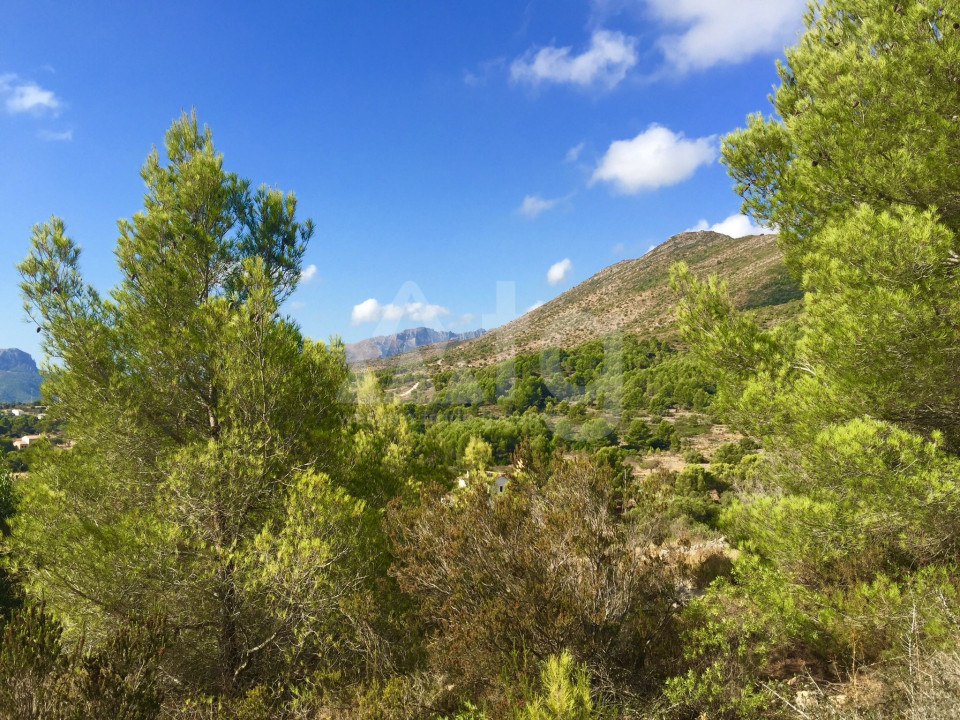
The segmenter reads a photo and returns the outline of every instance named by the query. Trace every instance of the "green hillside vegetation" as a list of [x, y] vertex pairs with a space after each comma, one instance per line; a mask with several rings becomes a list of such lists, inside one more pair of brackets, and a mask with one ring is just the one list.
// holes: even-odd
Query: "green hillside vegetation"
[[57, 217], [35, 228], [20, 287], [52, 363], [43, 382], [50, 420], [73, 444], [38, 443], [22, 467], [0, 462], [0, 718], [473, 720], [952, 718], [960, 705], [960, 422], [958, 418], [960, 215], [956, 86], [960, 73], [960, 10], [950, 6], [825, 0], [807, 15], [807, 32], [788, 53], [774, 101], [778, 119], [753, 118], [723, 142], [723, 157], [749, 212], [780, 235], [735, 239], [709, 233], [680, 234], [641, 259], [616, 264], [539, 309], [494, 332], [417, 361], [390, 359], [368, 372], [350, 371], [341, 344], [313, 342], [277, 310], [297, 285], [312, 223], [297, 218], [295, 196], [233, 176], [193, 115], [179, 117], [141, 169], [148, 188], [143, 210], [119, 225], [119, 285], [103, 296], [82, 280], [79, 249]]
[[[505, 466], [523, 442], [546, 461], [555, 450], [593, 450], [603, 447], [622, 448], [626, 454], [679, 448], [681, 442], [674, 425], [684, 426], [676, 411], [689, 411], [690, 416], [707, 411], [714, 391], [688, 356], [655, 339], [640, 341], [629, 335], [614, 353], [598, 339], [572, 350], [554, 349], [525, 355], [464, 375], [445, 370], [433, 377], [434, 386], [440, 389], [432, 402], [407, 402], [397, 406], [418, 433], [436, 443], [444, 463], [455, 467], [471, 438], [480, 437], [491, 446], [495, 463]], [[672, 419], [658, 430], [668, 413]]]
[[[523, 367], [539, 366], [542, 351], [546, 362], [555, 362], [548, 353], [566, 353], [594, 342], [594, 354], [607, 355], [609, 364], [622, 354], [624, 344], [634, 343], [640, 338], [654, 339], [677, 346], [683, 346], [676, 320], [676, 297], [669, 287], [670, 264], [685, 260], [703, 272], [717, 272], [730, 283], [735, 301], [761, 326], [769, 327], [797, 316], [803, 293], [786, 268], [774, 234], [736, 238], [705, 231], [677, 234], [642, 257], [614, 264], [540, 307], [480, 337], [461, 342], [421, 348], [365, 363], [355, 371], [373, 370], [383, 389], [400, 402], [463, 402], [462, 393], [476, 393], [472, 382], [477, 382], [483, 403], [494, 403], [505, 382], [510, 386]], [[572, 391], [559, 387], [545, 390], [561, 400]], [[442, 391], [452, 378], [455, 388], [450, 394]], [[544, 369], [545, 381], [557, 370]], [[613, 404], [619, 403], [619, 390], [614, 390]], [[584, 385], [583, 377], [577, 376], [571, 382]]]
[[[45, 407], [37, 403], [30, 405], [18, 405], [0, 409], [0, 452], [3, 456], [1, 461], [11, 472], [25, 472], [35, 457], [39, 457], [50, 444], [58, 445], [63, 443], [62, 426], [60, 422], [45, 412]], [[25, 436], [39, 436], [27, 447], [19, 450], [15, 448], [13, 443]], [[22, 413], [16, 416], [11, 412], [16, 407]]]
[[40, 398], [40, 380], [35, 368], [31, 370], [17, 371], [0, 371], [0, 397], [3, 402], [29, 402]]

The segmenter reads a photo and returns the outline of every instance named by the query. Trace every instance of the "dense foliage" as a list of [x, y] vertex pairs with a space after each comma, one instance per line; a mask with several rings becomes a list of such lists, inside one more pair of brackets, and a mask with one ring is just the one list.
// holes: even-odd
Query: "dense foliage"
[[[724, 158], [751, 213], [780, 227], [781, 244], [805, 291], [805, 308], [796, 325], [765, 332], [736, 311], [717, 281], [697, 282], [683, 266], [675, 269], [674, 284], [682, 292], [681, 323], [687, 338], [717, 382], [725, 413], [742, 431], [761, 438], [767, 451], [762, 490], [745, 494], [721, 516], [720, 525], [742, 550], [729, 582], [717, 584], [688, 610], [691, 671], [669, 685], [673, 700], [712, 717], [765, 717], [788, 708], [775, 686], [789, 666], [800, 667], [820, 682], [855, 683], [862, 671], [902, 668], [914, 685], [936, 652], [954, 646], [958, 638], [957, 514], [960, 510], [957, 358], [960, 297], [957, 292], [959, 206], [956, 201], [957, 81], [960, 76], [960, 10], [951, 3], [887, 3], [829, 0], [807, 15], [808, 32], [788, 54], [774, 102], [781, 120], [750, 119], [749, 127], [725, 139]], [[898, 713], [894, 685], [861, 700], [861, 712]]]
[[[20, 718], [458, 718], [593, 719], [956, 717], [960, 694], [960, 429], [957, 157], [960, 8], [945, 4], [825, 0], [807, 13], [807, 33], [787, 54], [772, 120], [755, 117], [724, 141], [724, 158], [750, 213], [776, 226], [792, 272], [757, 288], [737, 307], [716, 278], [697, 279], [681, 264], [673, 271], [684, 351], [654, 338], [610, 335], [572, 348], [550, 348], [481, 367], [440, 368], [416, 378], [389, 371], [353, 376], [338, 345], [310, 341], [279, 309], [296, 286], [312, 224], [296, 219], [296, 199], [225, 172], [208, 130], [185, 114], [167, 132], [164, 160], [154, 151], [143, 165], [144, 209], [119, 225], [119, 285], [103, 296], [81, 279], [78, 248], [57, 218], [36, 227], [29, 256], [20, 264], [26, 309], [43, 334], [46, 411], [0, 416], [5, 456], [0, 471], [0, 716]], [[757, 324], [751, 311], [804, 293], [802, 313], [772, 329]], [[9, 441], [28, 433], [42, 436], [15, 453]]]
[[[277, 313], [278, 304], [295, 286], [310, 225], [296, 222], [294, 197], [271, 190], [251, 191], [247, 182], [223, 171], [209, 135], [187, 116], [174, 123], [166, 137], [167, 165], [153, 152], [141, 171], [148, 188], [144, 210], [120, 225], [117, 256], [123, 280], [106, 299], [83, 283], [77, 263], [79, 253], [58, 218], [35, 229], [31, 254], [20, 266], [27, 309], [42, 330], [44, 349], [56, 362], [46, 366], [45, 389], [75, 446], [67, 451], [48, 450], [19, 484], [20, 506], [12, 521], [11, 553], [30, 595], [43, 598], [72, 641], [105, 639], [116, 633], [128, 616], [163, 609], [172, 648], [165, 656], [165, 672], [187, 691], [229, 693], [278, 672], [299, 674], [302, 657], [317, 655], [317, 636], [346, 632], [339, 610], [369, 577], [364, 558], [364, 503], [332, 484], [326, 472], [335, 465], [341, 418], [339, 395], [345, 372], [340, 352], [309, 341]], [[323, 642], [325, 659], [337, 666], [358, 650], [354, 641], [337, 649]]]

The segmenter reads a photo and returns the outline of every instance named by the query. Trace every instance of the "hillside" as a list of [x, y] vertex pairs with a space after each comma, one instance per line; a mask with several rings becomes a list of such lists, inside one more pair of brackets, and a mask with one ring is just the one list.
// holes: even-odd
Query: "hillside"
[[27, 402], [38, 399], [40, 395], [40, 376], [35, 362], [29, 354], [16, 348], [0, 349], [0, 402]]
[[388, 335], [374, 337], [345, 345], [345, 351], [348, 362], [352, 364], [359, 363], [383, 357], [388, 357], [420, 347], [437, 343], [456, 342], [476, 338], [486, 333], [482, 329], [461, 333], [439, 330], [423, 327], [404, 330]]
[[728, 282], [732, 294], [739, 307], [752, 309], [762, 322], [774, 322], [793, 313], [798, 305], [799, 289], [787, 273], [773, 234], [735, 238], [709, 231], [676, 234], [641, 257], [619, 262], [604, 269], [543, 305], [478, 338], [459, 343], [402, 354], [375, 364], [381, 367], [408, 367], [421, 363], [441, 367], [486, 365], [522, 353], [550, 347], [571, 347], [588, 340], [617, 332], [647, 334], [669, 339], [675, 336], [675, 299], [669, 287], [669, 268], [677, 261], [686, 261], [697, 275], [717, 274]]

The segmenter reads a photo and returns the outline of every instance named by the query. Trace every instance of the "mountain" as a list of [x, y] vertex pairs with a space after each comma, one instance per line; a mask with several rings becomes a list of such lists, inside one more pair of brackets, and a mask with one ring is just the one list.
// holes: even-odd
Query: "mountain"
[[738, 306], [749, 310], [761, 324], [772, 324], [796, 312], [802, 293], [784, 266], [776, 235], [770, 234], [733, 238], [710, 230], [676, 234], [641, 257], [622, 261], [608, 267], [541, 306], [475, 339], [446, 347], [431, 348], [373, 363], [379, 366], [404, 367], [424, 364], [433, 368], [486, 365], [522, 353], [549, 347], [572, 347], [585, 341], [618, 332], [652, 335], [676, 341], [675, 309], [677, 300], [669, 287], [669, 269], [674, 262], [684, 261], [701, 277], [715, 273], [728, 282], [730, 292]]
[[424, 327], [419, 327], [401, 331], [390, 335], [380, 336], [345, 345], [346, 356], [349, 363], [354, 364], [390, 356], [427, 345], [442, 343], [457, 342], [477, 338], [486, 332], [482, 329], [461, 333], [454, 333], [450, 331], [440, 331]]
[[0, 402], [27, 402], [39, 399], [40, 395], [40, 383], [41, 379], [35, 362], [29, 354], [16, 348], [0, 349]]

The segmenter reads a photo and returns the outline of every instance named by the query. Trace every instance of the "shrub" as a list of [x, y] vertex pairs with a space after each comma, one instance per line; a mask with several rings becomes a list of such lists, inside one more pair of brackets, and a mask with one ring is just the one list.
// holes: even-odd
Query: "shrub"
[[509, 679], [497, 681], [501, 689], [490, 688], [491, 680], [526, 657], [545, 657], [565, 649], [615, 688], [640, 683], [645, 660], [669, 625], [676, 589], [671, 575], [642, 528], [614, 513], [614, 485], [609, 470], [581, 460], [555, 463], [544, 477], [525, 473], [511, 484], [510, 490], [492, 502], [486, 493], [468, 488], [449, 497], [436, 489], [423, 494], [419, 507], [405, 508], [392, 503], [387, 521], [396, 562], [393, 570], [402, 588], [416, 598], [432, 666], [445, 673], [473, 700], [501, 698]]

